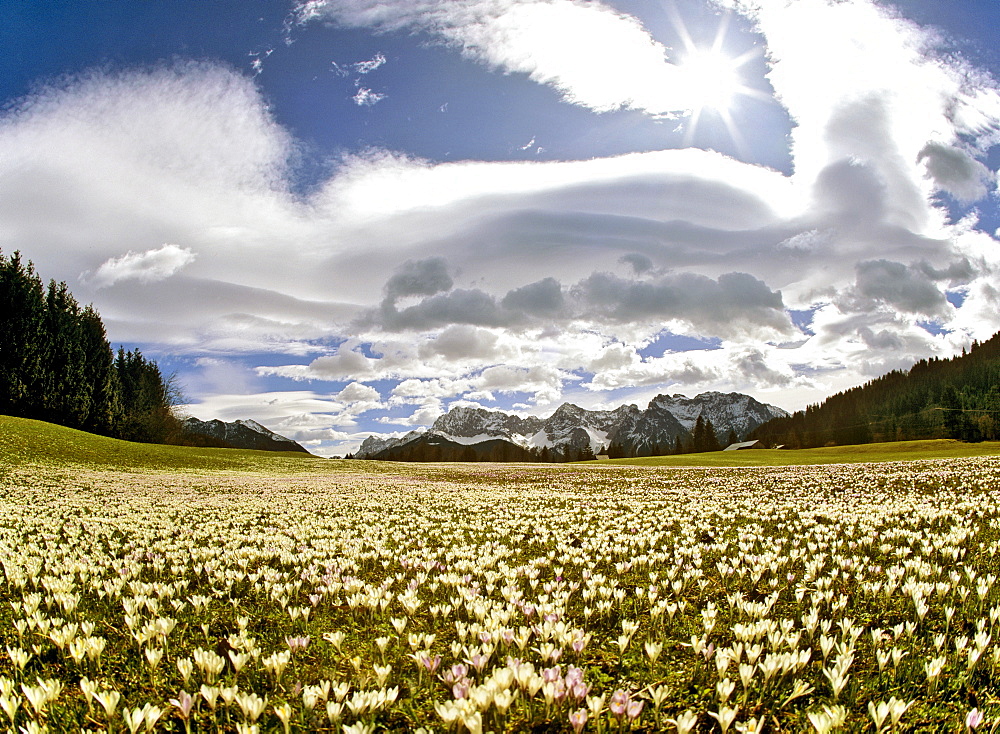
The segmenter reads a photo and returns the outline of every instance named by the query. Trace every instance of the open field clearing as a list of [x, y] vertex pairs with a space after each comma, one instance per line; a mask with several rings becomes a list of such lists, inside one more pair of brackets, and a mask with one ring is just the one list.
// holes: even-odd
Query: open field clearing
[[611, 466], [467, 465], [392, 465], [304, 460], [303, 471], [123, 471], [8, 461], [0, 472], [0, 637], [0, 720], [13, 731], [413, 731], [942, 731], [991, 730], [1000, 718], [1000, 589], [1000, 459], [978, 458], [808, 467], [676, 469]]
[[676, 467], [709, 466], [733, 467], [746, 466], [793, 466], [823, 464], [902, 461], [924, 459], [963, 458], [1000, 455], [1000, 442], [965, 443], [950, 439], [932, 439], [790, 450], [755, 449], [725, 452], [717, 452], [611, 460], [610, 463], [626, 466], [659, 466]]

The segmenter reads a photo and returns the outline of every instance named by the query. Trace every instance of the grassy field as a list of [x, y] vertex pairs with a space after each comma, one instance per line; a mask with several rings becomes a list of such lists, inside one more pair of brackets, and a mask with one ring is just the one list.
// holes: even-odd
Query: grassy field
[[737, 451], [626, 459], [584, 463], [616, 464], [629, 466], [698, 467], [710, 466], [727, 467], [756, 466], [788, 466], [872, 462], [887, 462], [926, 459], [962, 458], [1000, 455], [1000, 442], [965, 443], [947, 439], [939, 439], [791, 450], [752, 449]]
[[[0, 465], [17, 466], [45, 463], [131, 471], [156, 470], [192, 471], [212, 470], [229, 471], [263, 471], [280, 473], [345, 471], [352, 462], [323, 459], [294, 452], [275, 452], [228, 449], [207, 449], [134, 443], [107, 438], [43, 422], [0, 415]], [[577, 463], [589, 464], [655, 467], [713, 467], [788, 466], [956, 458], [1000, 455], [1000, 441], [969, 444], [951, 440], [926, 440], [798, 450], [748, 450]], [[370, 470], [386, 469], [385, 464], [366, 462]]]
[[[127, 444], [29, 421], [0, 418], [0, 729], [28, 734], [89, 731], [371, 734], [375, 732], [646, 732], [772, 734], [800, 732], [983, 732], [1000, 726], [1000, 457], [955, 455], [973, 447], [937, 442], [805, 452], [748, 452], [733, 459], [800, 456], [809, 466], [672, 467], [659, 465], [411, 464], [335, 461], [300, 456]], [[681, 457], [703, 465], [718, 455]]]
[[250, 451], [233, 449], [209, 449], [137, 443], [108, 438], [44, 422], [0, 415], [0, 466], [14, 467], [38, 464], [49, 464], [129, 471], [158, 470], [184, 471], [199, 470], [293, 472], [326, 469], [329, 461], [295, 452]]

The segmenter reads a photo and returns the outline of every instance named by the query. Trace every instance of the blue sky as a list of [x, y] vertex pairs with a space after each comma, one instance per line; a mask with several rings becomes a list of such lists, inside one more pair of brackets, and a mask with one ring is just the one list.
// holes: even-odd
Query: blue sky
[[193, 416], [253, 419], [326, 455], [352, 450], [367, 434], [410, 431], [458, 403], [547, 414], [565, 400], [592, 408], [646, 402], [656, 394], [739, 390], [790, 411], [928, 355], [949, 355], [1000, 330], [997, 174], [1000, 164], [999, 7], [987, 1], [755, 0], [450, 0], [208, 3], [178, 2], [0, 2], [0, 96], [0, 249], [21, 252], [103, 314], [112, 342], [138, 346], [180, 377]]

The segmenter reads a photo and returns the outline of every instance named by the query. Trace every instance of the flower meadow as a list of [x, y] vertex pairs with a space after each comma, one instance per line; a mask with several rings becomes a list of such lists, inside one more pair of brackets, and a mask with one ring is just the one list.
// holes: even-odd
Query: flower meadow
[[1000, 721], [1000, 459], [978, 458], [814, 467], [677, 469], [606, 466], [330, 464], [329, 471], [288, 475], [230, 472], [135, 472], [22, 468], [0, 473], [0, 723], [11, 732], [222, 732], [669, 732], [995, 731]]

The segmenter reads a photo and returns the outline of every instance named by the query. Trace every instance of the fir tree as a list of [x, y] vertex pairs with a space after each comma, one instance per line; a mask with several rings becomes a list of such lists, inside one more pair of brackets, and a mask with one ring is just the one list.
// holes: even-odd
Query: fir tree
[[0, 253], [0, 319], [0, 413], [31, 418], [41, 418], [45, 378], [44, 370], [46, 347], [46, 307], [43, 286], [31, 263], [23, 264], [19, 252], [15, 252], [8, 260]]
[[57, 284], [51, 280], [46, 295], [45, 327], [46, 333], [45, 366], [45, 379], [43, 385], [42, 419], [78, 428], [85, 424], [91, 407], [90, 389], [86, 382], [85, 370], [86, 354], [83, 348], [80, 308], [64, 282]]
[[707, 419], [705, 425], [705, 435], [706, 451], [720, 451], [721, 449], [715, 429], [710, 419]]
[[706, 432], [705, 421], [700, 414], [696, 421], [692, 437], [692, 451], [696, 453], [707, 451], [708, 442]]

